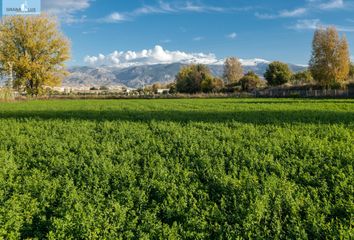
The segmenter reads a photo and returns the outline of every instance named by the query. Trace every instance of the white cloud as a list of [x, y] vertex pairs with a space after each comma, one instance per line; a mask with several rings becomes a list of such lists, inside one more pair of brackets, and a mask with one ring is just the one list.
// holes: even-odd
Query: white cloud
[[262, 19], [274, 19], [278, 17], [278, 15], [273, 15], [265, 13], [262, 13], [256, 12], [255, 15], [257, 18]]
[[[226, 8], [210, 5], [203, 4], [198, 1], [196, 2], [190, 1], [184, 2], [180, 2], [168, 3], [163, 1], [159, 1], [157, 5], [151, 6], [153, 5], [145, 5], [129, 12], [115, 12], [107, 16], [100, 20], [102, 22], [108, 22], [113, 23], [120, 22], [126, 20], [132, 20], [140, 16], [146, 15], [157, 14], [164, 14], [193, 12], [198, 13], [208, 13], [217, 12], [215, 13], [228, 12], [249, 11], [252, 7], [232, 8]], [[112, 14], [119, 16], [119, 21], [112, 21]]]
[[194, 37], [193, 40], [194, 41], [201, 41], [205, 39], [205, 38], [201, 36], [196, 36], [198, 37]]
[[283, 10], [278, 12], [278, 14], [265, 14], [256, 12], [255, 15], [257, 17], [261, 19], [270, 19], [283, 18], [287, 18], [298, 17], [303, 15], [307, 13], [308, 9], [306, 8], [296, 8], [298, 9], [290, 10]]
[[322, 23], [319, 19], [301, 19], [303, 20], [298, 20], [295, 25], [291, 26], [290, 25], [290, 29], [303, 30], [314, 30], [318, 28], [326, 28], [332, 26], [336, 27], [337, 30], [341, 32], [354, 32], [354, 27], [352, 26], [344, 26], [329, 24]]
[[231, 33], [226, 36], [226, 37], [231, 39], [235, 39], [237, 36], [238, 35], [234, 32]]
[[178, 6], [177, 9], [182, 10], [193, 12], [223, 12], [227, 9], [220, 7], [210, 6], [206, 5], [198, 4], [190, 2], [186, 2], [184, 6]]
[[344, 6], [344, 1], [342, 0], [331, 0], [331, 1], [324, 3], [320, 4], [319, 7], [321, 9], [334, 9], [343, 8]]
[[114, 66], [119, 67], [123, 67], [141, 65], [147, 65], [179, 62], [188, 63], [218, 64], [218, 60], [214, 54], [194, 53], [188, 53], [180, 51], [169, 51], [162, 48], [162, 47], [158, 45], [151, 49], [139, 51], [114, 51], [113, 53], [106, 55], [100, 54], [97, 56], [86, 56], [84, 60], [86, 64], [97, 66], [102, 65]]
[[[158, 45], [151, 49], [139, 51], [115, 51], [107, 55], [99, 54], [96, 56], [86, 56], [84, 60], [85, 63], [92, 66], [99, 66], [103, 65], [122, 68], [126, 67], [144, 65], [164, 64], [177, 63], [191, 64], [192, 63], [210, 64], [221, 65], [225, 63], [225, 59], [218, 59], [215, 55], [211, 53], [207, 54], [203, 53], [188, 53], [181, 51], [171, 51], [163, 49], [161, 46]], [[239, 59], [243, 66], [255, 66], [260, 63], [270, 63], [269, 61], [258, 58], [253, 59]]]
[[306, 0], [307, 4], [306, 4], [302, 7], [297, 8], [292, 10], [285, 10], [277, 11], [279, 12], [273, 14], [256, 12], [254, 15], [260, 19], [271, 19], [284, 18], [288, 18], [299, 17], [309, 13], [315, 10], [318, 11], [322, 11], [336, 9], [343, 9], [347, 4], [344, 3], [344, 0], [325, 0], [327, 1], [319, 0]]
[[82, 11], [90, 7], [90, 0], [42, 0], [42, 7], [43, 11], [57, 16], [62, 20], [67, 23], [83, 22], [86, 18], [87, 17], [83, 16], [79, 18], [74, 17], [74, 13], [79, 12], [77, 11]]
[[313, 30], [318, 28], [322, 26], [322, 25], [319, 19], [305, 19], [301, 20], [298, 20], [296, 24], [295, 25], [290, 27], [291, 28], [298, 30]]
[[297, 17], [302, 15], [306, 13], [307, 11], [307, 9], [305, 8], [298, 8], [291, 11], [285, 10], [284, 10], [279, 13], [279, 16], [284, 17]]
[[125, 16], [117, 12], [115, 12], [113, 13], [108, 16], [103, 20], [104, 22], [115, 23], [125, 21], [127, 20]]
[[90, 6], [90, 0], [43, 0], [42, 3], [43, 10], [50, 12], [58, 13], [59, 12], [73, 12], [86, 9]]

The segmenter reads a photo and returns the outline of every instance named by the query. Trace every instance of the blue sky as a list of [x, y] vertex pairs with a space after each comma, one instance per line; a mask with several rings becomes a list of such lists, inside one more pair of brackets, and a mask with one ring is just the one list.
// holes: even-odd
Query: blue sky
[[[344, 0], [266, 0], [175, 0], [169, 1], [157, 0], [42, 0], [42, 9], [46, 11], [59, 16], [65, 33], [72, 41], [73, 60], [69, 64], [78, 65], [104, 63], [121, 64], [135, 58], [153, 55], [156, 61], [163, 60], [169, 61], [175, 58], [179, 59], [187, 56], [220, 59], [230, 56], [236, 56], [243, 59], [254, 58], [261, 58], [269, 60], [279, 60], [291, 63], [302, 64], [307, 64], [311, 53], [311, 43], [314, 29], [318, 26], [336, 25], [341, 33], [345, 33], [354, 51], [354, 1]], [[205, 53], [203, 55], [192, 53]]]

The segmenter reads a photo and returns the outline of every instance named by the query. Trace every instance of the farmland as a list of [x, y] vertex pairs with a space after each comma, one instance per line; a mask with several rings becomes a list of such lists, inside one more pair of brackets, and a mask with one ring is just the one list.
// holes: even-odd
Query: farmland
[[179, 100], [137, 100], [37, 101], [0, 103], [0, 239], [213, 239], [353, 239], [354, 189], [354, 100], [218, 99]]

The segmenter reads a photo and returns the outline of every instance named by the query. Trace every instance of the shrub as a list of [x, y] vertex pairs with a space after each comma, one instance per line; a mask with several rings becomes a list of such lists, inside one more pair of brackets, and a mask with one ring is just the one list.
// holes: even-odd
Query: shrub
[[240, 80], [241, 89], [244, 91], [248, 91], [256, 89], [260, 84], [260, 80], [259, 76], [252, 71], [249, 71], [248, 73], [243, 76]]
[[106, 86], [102, 86], [98, 89], [100, 90], [103, 91], [107, 91], [110, 89]]
[[313, 82], [313, 78], [311, 72], [309, 70], [305, 70], [305, 71], [298, 72], [294, 74], [292, 78], [292, 82], [295, 84], [311, 83]]
[[13, 91], [9, 88], [0, 88], [0, 101], [7, 101], [14, 100], [14, 95]]
[[224, 85], [222, 80], [218, 78], [208, 78], [204, 80], [203, 80], [201, 84], [201, 88], [202, 92], [207, 93], [213, 92], [217, 92], [221, 90], [223, 88], [223, 84]]

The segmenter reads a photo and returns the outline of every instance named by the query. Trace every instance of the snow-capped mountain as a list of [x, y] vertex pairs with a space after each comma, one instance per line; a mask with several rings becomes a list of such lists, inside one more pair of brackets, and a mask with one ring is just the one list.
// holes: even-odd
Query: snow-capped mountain
[[[91, 67], [87, 66], [79, 67], [73, 67], [69, 69], [71, 74], [63, 81], [63, 86], [80, 86], [84, 85], [99, 86], [124, 86], [133, 88], [137, 88], [159, 82], [160, 83], [168, 83], [174, 81], [176, 75], [182, 66], [192, 63], [200, 63], [200, 61], [196, 62], [190, 61], [183, 61], [178, 63], [160, 64], [136, 64], [126, 67], [107, 66]], [[262, 77], [270, 62], [263, 59], [241, 59], [240, 61], [243, 66], [245, 72], [252, 70]], [[223, 73], [223, 66], [224, 60], [218, 60], [207, 64], [214, 75], [221, 77]], [[296, 72], [305, 69], [305, 67], [291, 64], [289, 64], [291, 69]]]

